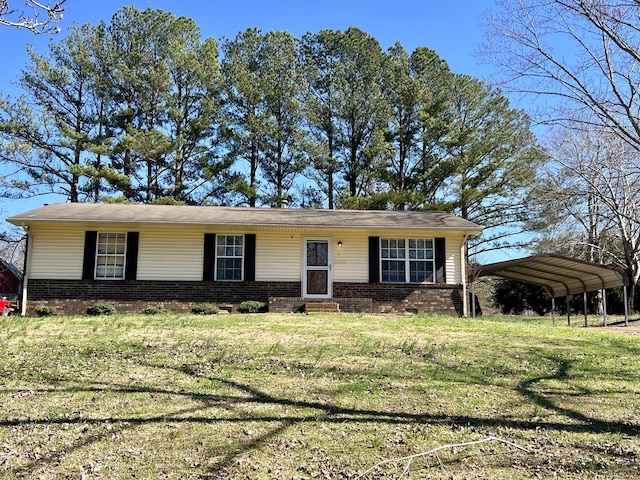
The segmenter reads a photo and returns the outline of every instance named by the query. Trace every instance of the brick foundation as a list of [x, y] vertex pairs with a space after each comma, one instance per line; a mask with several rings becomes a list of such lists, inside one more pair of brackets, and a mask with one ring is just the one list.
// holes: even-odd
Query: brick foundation
[[[167, 312], [187, 312], [194, 304], [209, 303], [232, 305], [235, 312], [239, 303], [246, 300], [257, 300], [270, 304], [270, 311], [301, 311], [305, 301], [301, 296], [301, 282], [224, 282], [124, 281], [48, 280], [29, 280], [28, 291], [28, 314], [33, 316], [36, 306], [45, 305], [56, 308], [57, 313], [72, 314], [83, 314], [88, 306], [99, 302], [113, 304], [120, 313], [139, 312], [148, 305], [163, 305]], [[334, 297], [331, 301], [340, 303], [340, 311], [346, 312], [401, 313], [409, 311], [416, 312], [433, 312], [460, 315], [462, 310], [460, 285], [428, 285], [361, 283], [333, 283]], [[275, 303], [274, 298], [282, 300]]]

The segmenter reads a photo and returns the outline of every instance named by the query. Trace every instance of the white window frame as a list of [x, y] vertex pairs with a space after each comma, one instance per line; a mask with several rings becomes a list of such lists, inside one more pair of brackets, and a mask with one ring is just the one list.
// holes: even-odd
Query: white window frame
[[[216, 234], [214, 258], [214, 277], [215, 281], [232, 282], [239, 282], [244, 281], [244, 269], [246, 246], [246, 239], [244, 234]], [[219, 278], [218, 273], [218, 259], [228, 259], [234, 259], [241, 258], [240, 269], [240, 279], [231, 279]], [[241, 246], [242, 252], [242, 256], [232, 255], [219, 255], [218, 250], [222, 246], [221, 239], [223, 236], [225, 240], [225, 246], [227, 246], [226, 241], [226, 237], [238, 237], [242, 238], [242, 242]]]
[[[436, 283], [436, 272], [435, 259], [436, 255], [435, 248], [435, 238], [398, 237], [385, 237], [380, 239], [379, 257], [380, 259], [379, 267], [381, 283], [434, 284]], [[411, 262], [430, 263], [432, 266], [433, 277], [431, 281], [426, 280], [421, 282], [414, 282], [410, 281], [411, 277]], [[404, 281], [396, 281], [384, 280], [384, 270], [383, 265], [385, 261], [391, 261], [404, 262]], [[411, 241], [422, 241], [431, 243], [431, 248], [420, 249], [425, 252], [431, 252], [431, 258], [410, 258], [410, 245]], [[405, 256], [401, 258], [383, 257], [383, 248], [388, 250], [392, 249], [396, 251], [403, 250]], [[404, 247], [384, 247], [385, 240], [387, 242], [394, 241], [404, 241]]]
[[[104, 280], [108, 281], [113, 280], [124, 280], [126, 273], [126, 261], [127, 239], [127, 232], [97, 232], [96, 241], [96, 247], [94, 271], [94, 280]], [[101, 266], [99, 263], [99, 258], [106, 258], [116, 259], [114, 260], [121, 259], [121, 264], [122, 272], [121, 276], [113, 276], [99, 275], [98, 271]], [[101, 239], [107, 237], [115, 235], [117, 240], [120, 235], [122, 238], [122, 253], [117, 252], [100, 252]], [[116, 241], [115, 245], [117, 251], [117, 248], [120, 242]], [[116, 267], [120, 268], [120, 263], [115, 263]]]

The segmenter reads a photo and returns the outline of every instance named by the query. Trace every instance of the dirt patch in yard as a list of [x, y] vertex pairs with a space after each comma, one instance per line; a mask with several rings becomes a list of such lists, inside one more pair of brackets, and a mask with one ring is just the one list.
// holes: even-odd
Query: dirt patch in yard
[[628, 324], [629, 325], [625, 325], [624, 321], [618, 321], [611, 323], [605, 327], [596, 327], [600, 330], [633, 335], [640, 335], [640, 318], [635, 318], [633, 319], [629, 319]]

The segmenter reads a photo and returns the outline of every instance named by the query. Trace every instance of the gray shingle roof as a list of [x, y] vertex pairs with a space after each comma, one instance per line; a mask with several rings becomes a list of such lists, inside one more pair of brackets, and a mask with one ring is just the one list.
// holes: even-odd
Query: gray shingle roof
[[6, 220], [15, 225], [28, 225], [40, 222], [124, 223], [178, 225], [182, 224], [203, 225], [227, 225], [356, 228], [437, 229], [462, 230], [468, 233], [478, 233], [483, 229], [477, 224], [445, 212], [431, 211], [398, 211], [291, 209], [234, 207], [156, 205], [123, 204], [59, 203], [48, 205], [13, 216]]

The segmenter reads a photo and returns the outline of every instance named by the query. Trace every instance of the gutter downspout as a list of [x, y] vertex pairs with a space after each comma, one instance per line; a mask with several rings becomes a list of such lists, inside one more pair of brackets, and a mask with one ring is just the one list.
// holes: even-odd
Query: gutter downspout
[[463, 317], [468, 317], [469, 310], [468, 306], [467, 283], [467, 266], [466, 247], [470, 234], [465, 234], [462, 241], [461, 246], [460, 254], [461, 262], [461, 266], [462, 294], [462, 301], [463, 307], [462, 311]]
[[22, 224], [22, 228], [23, 228], [26, 234], [26, 243], [24, 263], [23, 268], [22, 287], [22, 291], [20, 301], [20, 315], [24, 317], [26, 315], [27, 307], [26, 309], [27, 303], [28, 283], [29, 279], [30, 264], [32, 244], [30, 240], [30, 236], [29, 227]]

